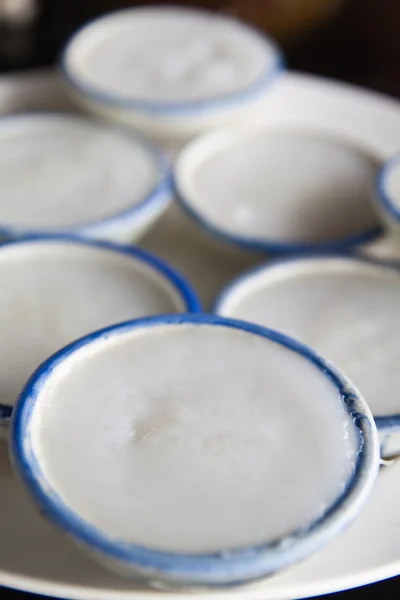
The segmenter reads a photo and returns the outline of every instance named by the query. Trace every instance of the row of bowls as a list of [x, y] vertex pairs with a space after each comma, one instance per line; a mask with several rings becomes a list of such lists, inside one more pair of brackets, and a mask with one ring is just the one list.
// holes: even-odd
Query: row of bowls
[[[272, 131], [258, 127], [238, 127], [207, 134], [188, 144], [179, 154], [172, 171], [160, 151], [136, 134], [77, 117], [62, 115], [31, 115], [6, 118], [0, 128], [0, 204], [8, 213], [0, 229], [3, 242], [0, 248], [0, 270], [9, 284], [2, 294], [4, 320], [2, 338], [8, 340], [1, 378], [10, 397], [0, 407], [0, 415], [6, 424], [13, 412], [12, 454], [20, 476], [43, 511], [79, 543], [113, 569], [136, 576], [157, 586], [204, 586], [242, 583], [274, 572], [314, 552], [353, 519], [371, 490], [379, 465], [378, 435], [368, 407], [348, 380], [304, 345], [256, 326], [204, 314], [162, 317], [115, 326], [94, 334], [101, 327], [148, 314], [202, 312], [196, 294], [180, 275], [158, 258], [136, 248], [117, 245], [138, 240], [165, 210], [174, 195], [192, 219], [215, 238], [248, 251], [279, 252], [349, 248], [378, 236], [382, 230], [374, 211], [375, 158], [335, 140], [321, 138], [312, 132]], [[94, 529], [66, 506], [43, 475], [41, 460], [35, 454], [33, 441], [40, 432], [34, 417], [46, 383], [63, 363], [85, 346], [94, 347], [137, 328], [164, 327], [169, 324], [239, 329], [297, 352], [336, 384], [359, 441], [354, 472], [336, 501], [311, 526], [266, 544], [208, 554], [164, 552], [109, 538]], [[61, 67], [69, 90], [84, 108], [110, 122], [131, 126], [153, 137], [182, 139], [260, 111], [270, 84], [282, 68], [281, 53], [271, 41], [232, 19], [196, 11], [158, 8], [126, 11], [102, 18], [79, 31], [65, 49]], [[383, 206], [396, 205], [400, 187], [397, 183], [398, 162], [396, 158], [378, 175]], [[332, 231], [324, 226], [315, 240], [314, 197], [320, 204], [337, 212], [337, 200], [344, 211]], [[279, 213], [281, 183], [290, 199], [277, 221], [282, 237], [254, 234]], [[232, 297], [243, 296], [242, 284], [247, 285], [246, 275], [217, 301], [216, 312], [227, 315]], [[90, 335], [49, 359], [35, 374], [23, 391], [15, 411], [11, 409], [23, 381], [50, 354], [86, 333]], [[233, 90], [230, 69], [240, 67], [243, 55], [251, 77]], [[151, 50], [161, 38], [174, 48], [158, 67]], [[139, 72], [143, 63], [148, 70], [140, 80], [129, 81], [123, 73], [141, 51], [141, 59], [132, 72]], [[276, 173], [273, 190], [250, 185], [265, 179], [265, 156], [273, 157], [267, 179]], [[207, 97], [190, 97], [191, 89], [200, 90], [214, 68], [217, 76]], [[274, 212], [259, 216], [260, 201], [267, 195]], [[127, 93], [127, 84], [131, 91], [143, 87], [152, 98]], [[171, 95], [170, 81], [177, 83], [183, 98]], [[196, 70], [187, 69], [186, 54], [196, 62]], [[352, 164], [348, 178], [343, 181], [343, 164]], [[354, 173], [362, 190], [349, 188]], [[356, 213], [347, 212], [352, 198], [356, 198]], [[346, 264], [358, 265], [358, 258], [341, 258]], [[221, 201], [236, 195], [236, 207]], [[210, 45], [200, 43], [206, 30]], [[227, 82], [224, 90], [215, 86], [217, 81]], [[156, 86], [163, 81], [164, 97]], [[164, 81], [164, 72], [169, 73], [170, 83]], [[233, 49], [239, 44], [240, 58]], [[133, 188], [137, 198], [128, 197]], [[251, 165], [262, 166], [256, 173]], [[27, 298], [30, 310], [22, 305]]]
[[[195, 10], [153, 7], [126, 10], [103, 17], [82, 28], [65, 47], [61, 69], [67, 89], [93, 115], [101, 114], [109, 124], [92, 122], [67, 115], [25, 115], [4, 118], [0, 124], [0, 238], [14, 239], [22, 235], [49, 233], [71, 234], [126, 243], [137, 241], [164, 211], [174, 195], [194, 222], [223, 242], [246, 250], [269, 253], [333, 250], [344, 250], [371, 240], [383, 233], [380, 218], [398, 232], [400, 225], [400, 159], [396, 155], [383, 166], [363, 148], [311, 131], [263, 126], [254, 104], [259, 102], [261, 112], [269, 85], [283, 69], [282, 54], [272, 41], [235, 20]], [[145, 119], [154, 119], [150, 133], [160, 130], [159, 119], [166, 122], [175, 141], [180, 137], [179, 120], [199, 121], [196, 132], [223, 125], [225, 117], [236, 125], [200, 136], [181, 150], [171, 170], [164, 153], [137, 132], [146, 133]], [[205, 77], [215, 64], [226, 93]], [[115, 127], [130, 120], [125, 114], [132, 112], [136, 133]], [[251, 72], [250, 80], [231, 90], [233, 78], [229, 66], [239, 81]], [[238, 38], [244, 53], [244, 66], [233, 50]], [[243, 119], [230, 114], [230, 105], [243, 112]], [[157, 52], [157, 43], [167, 47], [161, 60]], [[130, 73], [141, 72], [141, 78], [129, 80]], [[196, 68], [189, 69], [191, 52]], [[222, 67], [227, 70], [226, 81], [220, 74]], [[27, 206], [27, 193], [32, 200]]]
[[[162, 215], [174, 197], [193, 222], [228, 248], [234, 246], [246, 251], [268, 254], [312, 251], [345, 250], [370, 241], [384, 233], [378, 213], [397, 235], [400, 225], [400, 157], [394, 156], [381, 168], [374, 157], [341, 141], [311, 132], [269, 129], [265, 127], [233, 127], [206, 134], [185, 145], [176, 158], [172, 169], [162, 151], [134, 133], [118, 130], [108, 125], [71, 115], [37, 114], [4, 117], [0, 124], [0, 239], [16, 239], [25, 235], [61, 234], [126, 243], [137, 242]], [[286, 173], [290, 162], [290, 177]]]

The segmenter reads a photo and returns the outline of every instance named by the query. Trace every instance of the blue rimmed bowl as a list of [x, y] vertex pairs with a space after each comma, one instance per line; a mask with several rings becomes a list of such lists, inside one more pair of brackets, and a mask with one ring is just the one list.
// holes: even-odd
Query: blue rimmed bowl
[[[384, 308], [374, 304], [373, 298], [366, 292], [358, 300], [350, 296], [353, 288], [351, 284], [357, 281], [357, 275], [370, 278], [376, 292], [375, 298], [385, 298], [385, 289], [382, 281], [387, 277], [400, 296], [400, 262], [392, 260], [383, 260], [358, 256], [347, 253], [332, 253], [323, 255], [314, 255], [276, 259], [246, 272], [227, 285], [215, 301], [214, 312], [224, 317], [241, 318], [267, 326], [275, 327], [309, 344], [326, 355], [323, 335], [319, 331], [327, 323], [331, 323], [334, 317], [331, 310], [325, 312], [321, 295], [318, 301], [314, 300], [314, 314], [302, 315], [302, 322], [293, 320], [293, 315], [297, 302], [296, 290], [301, 295], [312, 283], [312, 277], [320, 281], [321, 287], [314, 291], [314, 296], [330, 283], [324, 278], [334, 274], [350, 277], [348, 288], [333, 289], [332, 284], [327, 288], [326, 297], [334, 303], [335, 293], [339, 294], [336, 305], [345, 304], [348, 292], [347, 309], [352, 309], [353, 323], [357, 318], [358, 308], [364, 300], [369, 310], [367, 326], [374, 328], [373, 315], [377, 313], [391, 314], [395, 323], [397, 312], [397, 307], [394, 300]], [[358, 378], [347, 365], [348, 357], [341, 358], [340, 352], [336, 348], [334, 356], [328, 356], [347, 373], [361, 390], [364, 397], [370, 404], [378, 430], [382, 457], [389, 459], [400, 455], [400, 410], [390, 410], [379, 408], [379, 396], [375, 390], [369, 397], [368, 381], [363, 382], [361, 373]], [[376, 380], [381, 382], [381, 394], [383, 398], [396, 398], [397, 394], [390, 393], [384, 371], [381, 371], [380, 354], [385, 345], [385, 338], [381, 338], [378, 331], [357, 342], [356, 333], [351, 336], [357, 352], [367, 352], [371, 363], [367, 371], [376, 375]], [[277, 301], [274, 292], [296, 280], [302, 282], [302, 289], [287, 289], [286, 298], [274, 311]], [[343, 332], [352, 331], [343, 319], [348, 318], [346, 312], [342, 312], [333, 326], [337, 340]], [[339, 348], [346, 352], [349, 346], [345, 342]], [[364, 323], [360, 320], [361, 336]], [[394, 384], [392, 375], [391, 391]], [[396, 368], [392, 368], [392, 372], [397, 373]], [[375, 358], [379, 363], [374, 365]]]
[[[257, 108], [261, 111], [263, 102], [271, 84], [282, 71], [284, 61], [280, 50], [270, 38], [234, 18], [200, 9], [181, 7], [152, 6], [126, 9], [100, 17], [79, 30], [68, 43], [61, 57], [61, 69], [64, 79], [73, 98], [88, 111], [108, 120], [128, 125], [153, 137], [170, 138], [186, 138], [205, 130], [246, 116]], [[227, 65], [225, 69], [243, 69], [243, 62], [251, 51], [258, 56], [254, 66], [250, 66], [250, 74], [245, 72], [245, 83], [241, 84], [234, 81], [233, 86], [205, 92], [199, 97], [192, 93], [188, 97], [187, 90], [193, 89], [193, 80], [204, 63], [204, 70], [209, 74], [212, 52], [217, 53], [218, 65], [223, 69], [230, 43], [236, 61], [235, 53], [241, 53], [239, 64]], [[125, 80], [145, 64], [140, 57], [154, 53], [157, 43], [161, 43], [159, 56], [153, 57], [148, 72], [143, 75], [144, 80], [151, 80], [160, 72], [165, 74], [171, 63], [172, 77], [163, 84], [167, 87], [166, 98], [160, 93], [147, 94], [125, 86]], [[97, 63], [106, 64], [110, 72], [99, 78], [94, 76], [93, 69], [84, 62], [89, 56], [92, 60], [103, 46], [118, 38], [120, 47], [107, 51], [102, 61], [98, 58]], [[188, 60], [192, 43], [197, 44], [194, 50], [193, 65], [175, 65], [176, 61]], [[122, 65], [129, 65], [127, 71], [116, 80], [115, 72]], [[131, 48], [123, 46], [127, 37], [136, 42]], [[215, 39], [211, 37], [210, 48], [205, 47], [207, 36], [214, 35]], [[223, 82], [224, 72], [217, 79], [217, 87]], [[235, 36], [239, 38], [239, 50], [235, 48]], [[149, 50], [146, 37], [154, 40]], [[184, 92], [179, 92], [179, 85], [184, 88]], [[176, 41], [177, 46], [172, 48], [171, 43]], [[200, 25], [202, 29], [196, 31], [196, 25]], [[181, 69], [183, 80], [179, 80]], [[177, 30], [171, 35], [172, 27]]]
[[[9, 362], [8, 369], [20, 371], [21, 381], [12, 380], [0, 383], [0, 425], [7, 425], [13, 410], [13, 404], [23, 384], [33, 369], [57, 349], [94, 329], [127, 319], [165, 312], [199, 312], [201, 308], [197, 295], [184, 278], [164, 261], [146, 251], [135, 247], [118, 245], [103, 241], [87, 240], [70, 236], [30, 236], [0, 244], [0, 287], [10, 295], [9, 306], [14, 295], [16, 315], [13, 317], [10, 311], [0, 316], [0, 321], [5, 320], [14, 331], [14, 347], [10, 342], [2, 357], [3, 364]], [[78, 303], [76, 320], [73, 311], [74, 299], [69, 303], [58, 296], [58, 305], [49, 309], [49, 316], [44, 312], [36, 318], [36, 314], [31, 315], [32, 307], [41, 303], [40, 287], [32, 292], [29, 279], [36, 276], [53, 264], [58, 265], [57, 280], [60, 287], [63, 281], [69, 282], [69, 268], [82, 264], [84, 280], [80, 281], [78, 291], [70, 290], [71, 296], [83, 296], [82, 306]], [[131, 296], [132, 306], [109, 307], [112, 297], [106, 295], [103, 303], [100, 291], [93, 287], [99, 280], [90, 278], [92, 271], [101, 268], [105, 262], [107, 268], [103, 276], [103, 285], [108, 282], [110, 288], [117, 285], [114, 274], [121, 270], [125, 281], [136, 281], [138, 305], [134, 306], [135, 296]], [[25, 271], [17, 278], [14, 293], [12, 280], [5, 280], [12, 264], [17, 274], [19, 264], [23, 266], [30, 261], [31, 267], [28, 278]], [[37, 362], [33, 361], [30, 353], [25, 350], [33, 346]], [[44, 279], [46, 286], [52, 280], [48, 274]], [[145, 300], [141, 299], [142, 288], [146, 288]], [[71, 326], [64, 328], [63, 322], [70, 320]], [[46, 298], [42, 301], [45, 307], [49, 304]], [[89, 303], [85, 310], [83, 302]], [[21, 346], [24, 350], [19, 357]]]
[[173, 170], [175, 193], [181, 206], [195, 224], [227, 247], [236, 247], [246, 251], [274, 254], [344, 251], [372, 241], [382, 235], [383, 228], [374, 205], [374, 183], [380, 162], [378, 157], [344, 139], [316, 130], [287, 125], [257, 125], [253, 123], [220, 129], [203, 135], [185, 145], [178, 155]]
[[[131, 133], [77, 115], [50, 113], [30, 113], [1, 117], [0, 122], [0, 167], [5, 176], [0, 178], [0, 239], [15, 239], [24, 235], [65, 234], [120, 243], [130, 243], [138, 240], [165, 211], [173, 197], [172, 176], [169, 164], [161, 151], [139, 135]], [[149, 179], [136, 183], [138, 175]], [[122, 156], [117, 162], [115, 151]], [[35, 205], [35, 193], [40, 202]], [[73, 205], [71, 213], [68, 207], [69, 203]], [[27, 188], [29, 180], [33, 187]], [[57, 157], [52, 164], [52, 155]], [[45, 196], [46, 202], [40, 201]]]
[[[379, 443], [372, 416], [364, 400], [344, 375], [309, 348], [282, 334], [248, 323], [205, 314], [167, 315], [131, 321], [101, 330], [71, 344], [43, 363], [30, 379], [22, 393], [13, 414], [11, 437], [11, 454], [16, 468], [26, 487], [43, 513], [80, 546], [107, 567], [119, 573], [136, 578], [156, 587], [213, 587], [242, 584], [274, 573], [304, 558], [322, 547], [354, 519], [371, 491], [379, 468]], [[63, 499], [61, 491], [53, 487], [46, 474], [46, 470], [32, 442], [43, 397], [43, 391], [61, 369], [67, 368], [70, 360], [85, 360], [84, 353], [95, 351], [97, 344], [104, 351], [110, 342], [127, 340], [139, 330], [141, 335], [156, 328], [164, 332], [170, 327], [188, 326], [232, 329], [280, 346], [293, 352], [302, 360], [307, 362], [328, 380], [338, 394], [337, 398], [351, 417], [356, 441], [354, 468], [351, 475], [331, 505], [327, 506], [322, 515], [310, 524], [273, 541], [257, 545], [205, 553], [181, 553], [158, 550], [111, 537], [84, 519]]]
[[377, 182], [376, 205], [383, 219], [390, 230], [398, 237], [400, 234], [400, 153], [397, 153], [386, 162], [380, 172]]

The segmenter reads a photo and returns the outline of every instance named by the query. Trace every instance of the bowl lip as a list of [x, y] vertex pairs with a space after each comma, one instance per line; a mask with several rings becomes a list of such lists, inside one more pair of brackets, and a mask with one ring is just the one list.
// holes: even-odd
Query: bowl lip
[[376, 187], [377, 194], [376, 195], [378, 205], [384, 212], [391, 221], [400, 222], [400, 205], [396, 205], [387, 189], [387, 180], [393, 169], [400, 168], [400, 152], [398, 152], [391, 156], [383, 165], [377, 178]]
[[[277, 254], [331, 252], [339, 252], [346, 251], [350, 248], [374, 241], [385, 233], [384, 227], [378, 223], [366, 230], [340, 238], [329, 241], [301, 242], [281, 241], [233, 233], [224, 228], [214, 224], [212, 220], [203, 215], [192, 203], [181, 184], [182, 173], [189, 168], [184, 161], [190, 159], [190, 169], [194, 171], [196, 163], [196, 158], [186, 158], [191, 153], [199, 150], [208, 143], [215, 148], [219, 139], [228, 141], [228, 146], [236, 139], [243, 137], [257, 135], [262, 131], [272, 135], [300, 135], [334, 142], [357, 150], [357, 147], [348, 140], [342, 140], [332, 135], [304, 128], [281, 126], [269, 129], [265, 124], [260, 127], [252, 125], [229, 126], [205, 133], [185, 144], [179, 152], [172, 168], [172, 180], [175, 196], [181, 207], [194, 222], [213, 237], [242, 249], [257, 252]], [[363, 148], [358, 148], [359, 152], [377, 162], [378, 158]], [[201, 164], [201, 159], [197, 159], [197, 165]]]
[[[231, 298], [242, 288], [246, 286], [251, 280], [260, 276], [262, 277], [275, 269], [285, 265], [289, 267], [301, 263], [313, 262], [318, 261], [322, 262], [334, 260], [342, 260], [365, 265], [379, 269], [384, 268], [396, 273], [400, 276], [400, 261], [396, 260], [383, 259], [357, 255], [349, 251], [341, 252], [309, 253], [299, 256], [292, 256], [277, 258], [271, 260], [267, 262], [263, 262], [254, 267], [249, 269], [233, 279], [221, 290], [214, 301], [212, 311], [218, 315], [223, 316], [224, 304]], [[374, 415], [374, 419], [379, 431], [387, 430], [388, 431], [400, 429], [400, 412], [398, 413], [391, 413], [384, 415]]]
[[[161, 572], [168, 578], [217, 583], [236, 583], [277, 571], [316, 550], [354, 518], [371, 491], [378, 471], [380, 458], [378, 437], [371, 413], [358, 391], [342, 373], [308, 347], [278, 332], [249, 323], [204, 313], [199, 314], [162, 315], [134, 320], [108, 327], [84, 337], [63, 348], [42, 364], [31, 377], [22, 391], [13, 414], [10, 441], [10, 448], [15, 468], [41, 510], [57, 525], [77, 541], [105, 559], [134, 568], [148, 574], [150, 578]], [[348, 412], [353, 418], [354, 426], [358, 432], [359, 447], [354, 470], [345, 487], [325, 513], [308, 526], [286, 535], [272, 542], [219, 552], [189, 554], [157, 550], [112, 538], [86, 522], [65, 503], [47, 481], [36, 458], [31, 445], [31, 420], [41, 389], [58, 365], [85, 346], [117, 336], [131, 333], [135, 329], [183, 324], [222, 326], [256, 335], [294, 351], [310, 362], [326, 376], [339, 391], [342, 402]]]
[[158, 175], [158, 179], [153, 186], [151, 190], [143, 199], [131, 206], [105, 217], [91, 220], [84, 223], [62, 227], [51, 227], [43, 228], [26, 225], [9, 225], [0, 223], [0, 237], [11, 239], [32, 234], [43, 235], [51, 234], [93, 236], [107, 232], [108, 228], [122, 224], [129, 220], [141, 220], [147, 212], [151, 213], [157, 205], [161, 210], [173, 196], [172, 168], [165, 154], [149, 140], [136, 131], [124, 129], [116, 125], [112, 125], [77, 114], [65, 112], [50, 112], [30, 111], [22, 113], [0, 116], [0, 136], [3, 129], [25, 121], [44, 125], [50, 123], [59, 124], [73, 122], [84, 125], [89, 125], [112, 136], [122, 137], [130, 144], [141, 148], [148, 154], [149, 160], [153, 161]]
[[[183, 304], [183, 310], [189, 313], [201, 312], [201, 303], [195, 291], [185, 277], [167, 262], [155, 255], [147, 251], [135, 246], [122, 245], [107, 241], [83, 238], [71, 235], [37, 234], [32, 234], [17, 239], [7, 240], [0, 242], [0, 256], [3, 250], [11, 247], [35, 244], [69, 244], [89, 248], [95, 248], [112, 252], [129, 258], [140, 263], [144, 264], [167, 281], [178, 294]], [[0, 421], [5, 421], [9, 420], [13, 412], [13, 406], [0, 403]]]
[[272, 38], [258, 28], [232, 16], [219, 13], [214, 13], [220, 18], [239, 26], [259, 39], [264, 46], [266, 53], [274, 59], [272, 66], [265, 68], [262, 74], [251, 84], [234, 92], [200, 100], [185, 102], [174, 101], [170, 102], [166, 101], [160, 102], [143, 98], [125, 98], [96, 87], [75, 75], [68, 64], [69, 55], [73, 46], [84, 34], [89, 34], [92, 27], [123, 14], [134, 14], [156, 12], [161, 9], [165, 12], [172, 11], [203, 15], [213, 15], [213, 12], [204, 8], [192, 6], [186, 7], [172, 4], [170, 5], [156, 5], [131, 7], [110, 12], [99, 16], [85, 24], [76, 31], [67, 42], [58, 61], [61, 73], [67, 83], [77, 92], [99, 104], [122, 109], [133, 109], [155, 117], [159, 116], [176, 117], [199, 114], [203, 115], [214, 111], [242, 105], [260, 96], [268, 90], [271, 84], [285, 69], [285, 62], [283, 54], [280, 48]]

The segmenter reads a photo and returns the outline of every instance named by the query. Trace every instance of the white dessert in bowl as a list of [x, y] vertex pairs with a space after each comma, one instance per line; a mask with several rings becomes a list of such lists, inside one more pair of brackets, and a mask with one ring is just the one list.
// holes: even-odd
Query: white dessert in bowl
[[382, 230], [373, 202], [378, 161], [363, 150], [346, 142], [311, 131], [261, 127], [233, 127], [204, 135], [186, 145], [179, 154], [174, 167], [175, 188], [182, 206], [197, 224], [224, 242], [250, 250], [274, 253], [342, 249], [374, 239]]
[[65, 233], [125, 243], [132, 242], [141, 237], [166, 208], [172, 198], [170, 169], [161, 153], [139, 137], [98, 122], [72, 115], [36, 113], [3, 117], [0, 121], [0, 238], [11, 239], [27, 234], [52, 233]]
[[273, 262], [255, 269], [240, 277], [224, 290], [216, 303], [215, 310], [218, 314], [252, 321], [261, 325], [277, 328], [311, 346], [338, 365], [356, 384], [371, 408], [380, 434], [382, 456], [389, 457], [400, 453], [400, 406], [399, 395], [400, 377], [398, 367], [398, 342], [400, 335], [400, 322], [398, 316], [398, 308], [400, 304], [400, 263], [348, 256], [329, 256], [296, 258]]
[[24, 239], [0, 245], [0, 336], [3, 341], [0, 365], [0, 418], [9, 419], [12, 407], [23, 385], [34, 369], [51, 354], [68, 343], [96, 329], [132, 318], [161, 313], [197, 311], [199, 306], [196, 296], [184, 279], [161, 260], [142, 250], [100, 242], [50, 236]]
[[105, 329], [77, 341], [54, 355], [37, 370], [23, 391], [13, 414], [11, 449], [16, 469], [42, 511], [71, 537], [104, 564], [122, 574], [136, 577], [156, 586], [206, 586], [239, 584], [269, 575], [318, 550], [354, 518], [372, 488], [379, 465], [379, 444], [372, 415], [356, 389], [342, 374], [307, 347], [276, 332], [242, 322], [202, 314], [145, 318]]
[[62, 70], [68, 86], [74, 97], [90, 111], [112, 121], [117, 121], [158, 137], [185, 137], [251, 113], [261, 103], [271, 83], [282, 68], [281, 53], [272, 40], [245, 24], [225, 15], [192, 8], [155, 6], [126, 9], [97, 19], [77, 32], [68, 44], [62, 58]]

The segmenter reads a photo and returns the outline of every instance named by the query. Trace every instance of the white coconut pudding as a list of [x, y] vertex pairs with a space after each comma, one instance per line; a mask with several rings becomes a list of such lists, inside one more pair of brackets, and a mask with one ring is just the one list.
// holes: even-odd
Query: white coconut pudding
[[[227, 569], [231, 580], [241, 572], [229, 572], [230, 559], [237, 560], [236, 551], [291, 538], [276, 547], [278, 555], [302, 543], [310, 525], [339, 511], [345, 495], [348, 512], [356, 480], [362, 471], [361, 447], [369, 457], [371, 470], [364, 474], [370, 481], [375, 475], [378, 452], [371, 416], [350, 383], [312, 352], [273, 333], [255, 331], [240, 323], [219, 322], [207, 315], [160, 317], [121, 325], [81, 341], [52, 358], [35, 374], [20, 399], [14, 422], [14, 452], [23, 451], [16, 440], [23, 432], [28, 462], [40, 466], [39, 486], [54, 499], [53, 514], [61, 511], [58, 521], [78, 539], [88, 531], [83, 543], [104, 557], [121, 543], [118, 560], [134, 562], [139, 546], [160, 557], [152, 577], [165, 567], [165, 560], [177, 561], [175, 573], [163, 574], [173, 579], [184, 566], [179, 564], [179, 555], [200, 560], [220, 562], [217, 570], [191, 572], [192, 580], [217, 577], [218, 568]], [[369, 435], [355, 422], [351, 410], [363, 412]], [[321, 541], [306, 544], [306, 553], [292, 554], [290, 562], [317, 548]], [[245, 561], [256, 560], [258, 549], [244, 553]], [[271, 556], [263, 566], [264, 573], [271, 569]], [[345, 405], [348, 394], [352, 395], [352, 407]], [[23, 415], [29, 410], [29, 424]]]
[[197, 309], [197, 300], [183, 281], [159, 261], [144, 253], [115, 246], [107, 246], [50, 238], [41, 240], [23, 241], [0, 246], [0, 337], [3, 341], [0, 365], [0, 405], [13, 405], [25, 381], [36, 367], [51, 354], [66, 344], [101, 327], [136, 317], [167, 312], [180, 312]]
[[368, 240], [379, 232], [378, 219], [372, 204], [374, 185], [378, 164], [372, 157], [341, 141], [322, 137], [319, 133], [236, 128], [207, 135], [187, 145], [178, 158], [175, 169], [176, 186], [183, 206], [196, 221], [210, 232], [229, 242], [249, 248], [273, 252], [326, 247], [343, 247]]
[[0, 236], [14, 237], [22, 233], [45, 232], [72, 232], [94, 237], [131, 241], [138, 236], [164, 209], [171, 197], [169, 175], [164, 161], [157, 152], [132, 134], [128, 134], [105, 125], [79, 117], [64, 115], [38, 115], [20, 115], [4, 118], [0, 124]]
[[173, 133], [191, 132], [224, 120], [242, 109], [249, 110], [265, 91], [280, 69], [281, 63], [280, 52], [271, 40], [247, 25], [225, 15], [192, 8], [158, 6], [123, 10], [97, 19], [78, 32], [67, 45], [63, 57], [63, 70], [68, 83], [75, 94], [90, 110], [99, 111], [107, 118], [128, 122], [142, 129], [160, 128], [157, 133], [168, 130]]
[[[51, 484], [77, 513], [110, 536], [159, 549], [181, 552], [209, 552], [270, 541], [308, 524], [325, 510], [343, 489], [354, 467], [358, 444], [351, 418], [342, 405], [337, 388], [313, 366], [290, 351], [245, 333], [213, 327], [176, 326], [132, 333], [109, 344], [101, 344], [64, 365], [42, 396], [36, 417], [40, 423], [33, 440], [33, 447]], [[299, 377], [304, 383], [299, 392], [294, 393]], [[287, 474], [283, 481], [281, 470], [283, 463]], [[292, 493], [296, 493], [296, 506], [294, 510]]]

